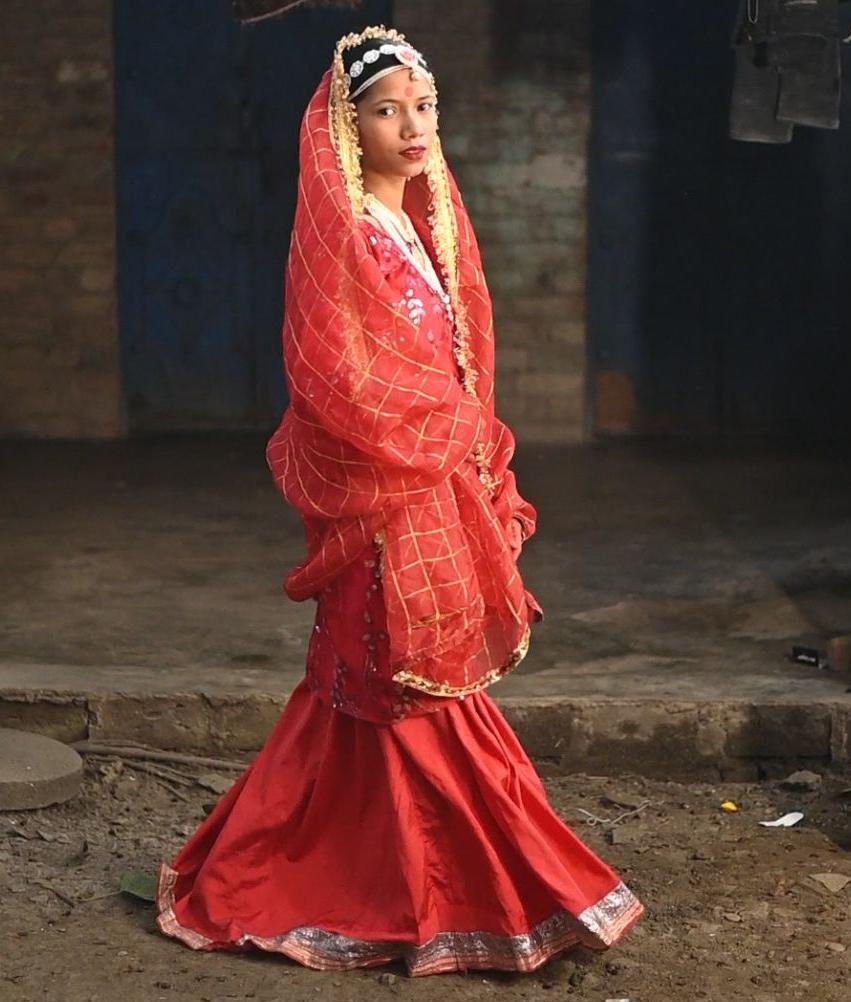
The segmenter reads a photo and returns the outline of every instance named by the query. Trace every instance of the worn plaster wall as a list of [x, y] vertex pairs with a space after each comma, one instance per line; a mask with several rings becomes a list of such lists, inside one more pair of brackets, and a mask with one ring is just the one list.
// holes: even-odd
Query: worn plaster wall
[[[574, 442], [585, 437], [585, 238], [586, 138], [589, 105], [588, 0], [464, 0], [397, 0], [395, 22], [430, 58], [438, 76], [445, 147], [478, 231], [495, 305], [498, 347], [497, 406], [521, 440]], [[5, 7], [6, 30], [0, 36], [0, 137], [3, 149], [0, 208], [0, 435], [67, 437], [114, 437], [127, 432], [122, 402], [116, 303], [113, 86], [111, 4], [106, 0], [80, 0], [71, 6], [56, 0], [9, 0]]]
[[575, 442], [586, 438], [585, 292], [586, 139], [589, 115], [590, 65], [588, 30], [588, 0], [470, 0], [396, 0], [396, 26], [426, 55], [436, 74], [441, 108], [441, 134], [447, 158], [457, 177], [480, 241], [495, 310], [497, 346], [497, 408], [522, 440]]
[[2, 148], [0, 186], [0, 435], [99, 438], [123, 434], [116, 317], [111, 4], [106, 0], [6, 0], [0, 43], [0, 141]]

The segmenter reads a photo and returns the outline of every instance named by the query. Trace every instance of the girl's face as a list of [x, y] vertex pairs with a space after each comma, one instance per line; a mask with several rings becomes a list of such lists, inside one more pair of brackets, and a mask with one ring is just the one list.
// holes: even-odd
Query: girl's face
[[418, 79], [411, 80], [411, 69], [401, 66], [399, 70], [388, 74], [369, 86], [357, 102], [358, 124], [362, 156], [362, 171], [371, 173], [404, 178], [414, 177], [422, 172], [427, 160], [427, 153], [437, 129], [436, 98], [427, 77], [421, 71], [416, 74]]

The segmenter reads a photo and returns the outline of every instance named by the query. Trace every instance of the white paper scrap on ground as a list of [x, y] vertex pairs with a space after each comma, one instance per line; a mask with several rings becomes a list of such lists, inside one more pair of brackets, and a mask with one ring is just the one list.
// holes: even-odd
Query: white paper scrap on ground
[[796, 811], [788, 813], [778, 819], [771, 821], [760, 821], [759, 824], [766, 827], [790, 827], [796, 824], [804, 818], [804, 813]]

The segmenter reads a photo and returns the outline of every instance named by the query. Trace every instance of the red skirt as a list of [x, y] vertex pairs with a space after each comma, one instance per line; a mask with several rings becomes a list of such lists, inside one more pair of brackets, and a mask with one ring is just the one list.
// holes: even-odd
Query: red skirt
[[483, 690], [447, 703], [441, 710], [380, 725], [336, 710], [314, 692], [305, 677], [295, 688], [264, 747], [171, 862], [161, 864], [157, 889], [158, 929], [195, 949], [259, 949], [284, 954], [311, 968], [334, 969], [372, 966], [403, 958], [410, 976], [478, 968], [529, 971], [576, 942], [598, 950], [614, 943], [641, 917], [643, 905], [623, 883], [556, 815], [532, 763], [493, 699]]

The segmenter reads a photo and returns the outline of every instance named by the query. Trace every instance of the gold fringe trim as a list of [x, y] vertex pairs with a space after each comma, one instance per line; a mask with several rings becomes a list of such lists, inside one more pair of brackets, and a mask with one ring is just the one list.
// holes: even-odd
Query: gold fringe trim
[[489, 670], [475, 682], [462, 686], [452, 686], [446, 683], [438, 683], [433, 680], [406, 670], [399, 671], [392, 676], [392, 680], [432, 695], [451, 697], [469, 694], [481, 690], [501, 678], [523, 660], [527, 654], [530, 645], [531, 629], [527, 624], [519, 645], [512, 653], [508, 661], [501, 666]]
[[474, 360], [470, 347], [470, 337], [465, 304], [460, 300], [459, 287], [458, 243], [458, 225], [452, 201], [445, 161], [439, 136], [435, 133], [425, 169], [431, 197], [431, 203], [428, 218], [435, 253], [442, 272], [447, 293], [450, 298], [454, 319], [454, 342], [453, 351], [460, 370], [465, 391], [474, 396], [478, 374], [473, 364]]
[[480, 480], [492, 496], [496, 493], [501, 482], [501, 478], [494, 478], [490, 465], [486, 457], [486, 447], [484, 442], [478, 442], [473, 453], [478, 470], [478, 475]]
[[364, 194], [361, 165], [362, 150], [360, 146], [356, 105], [349, 98], [351, 79], [345, 70], [342, 55], [345, 50], [373, 38], [386, 37], [398, 43], [408, 44], [404, 35], [394, 29], [389, 29], [382, 25], [368, 27], [360, 32], [347, 34], [339, 39], [336, 45], [332, 65], [332, 75], [329, 96], [329, 127], [332, 143], [335, 149], [350, 203], [355, 214], [362, 214]]

